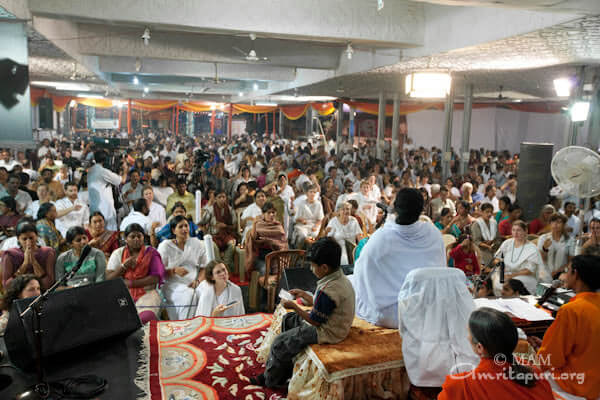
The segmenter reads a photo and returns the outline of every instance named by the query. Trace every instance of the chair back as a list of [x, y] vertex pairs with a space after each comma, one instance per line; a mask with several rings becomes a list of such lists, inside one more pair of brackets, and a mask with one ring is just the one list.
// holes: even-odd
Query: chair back
[[274, 251], [266, 255], [265, 260], [266, 267], [265, 270], [265, 276], [274, 275], [278, 275], [277, 282], [278, 282], [283, 270], [289, 268], [299, 268], [303, 267], [305, 259], [305, 250], [281, 250], [279, 251]]
[[449, 234], [443, 234], [442, 237], [444, 244], [444, 246], [446, 249], [449, 245], [454, 243], [455, 241], [456, 243], [456, 239], [453, 235]]

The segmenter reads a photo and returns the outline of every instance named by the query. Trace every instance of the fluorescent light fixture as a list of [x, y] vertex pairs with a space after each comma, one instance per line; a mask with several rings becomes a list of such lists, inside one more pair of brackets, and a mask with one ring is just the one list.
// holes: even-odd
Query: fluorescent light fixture
[[556, 94], [559, 97], [569, 97], [571, 92], [572, 84], [572, 83], [571, 79], [567, 78], [558, 78], [553, 81], [554, 86]]
[[91, 94], [84, 93], [81, 93], [77, 94], [77, 97], [86, 98], [102, 99], [106, 98], [105, 97], [101, 95]]
[[239, 92], [238, 95], [240, 97], [241, 97], [245, 94], [243, 92]]
[[353, 56], [354, 50], [351, 44], [352, 43], [348, 43], [345, 52], [348, 60], [351, 60]]
[[581, 122], [586, 121], [589, 113], [590, 103], [586, 101], [578, 101], [573, 104], [570, 109], [570, 113], [572, 122]]
[[72, 99], [69, 104], [70, 108], [72, 108], [76, 106], [77, 102], [73, 99]]
[[139, 84], [139, 80], [137, 76], [134, 76], [132, 81], [134, 85], [138, 85]]
[[425, 98], [443, 98], [450, 92], [451, 79], [450, 75], [445, 73], [414, 73], [406, 76], [405, 85], [405, 91], [410, 97]]
[[325, 96], [302, 96], [292, 95], [294, 96], [286, 95], [277, 95], [269, 97], [272, 99], [281, 102], [328, 102], [337, 100], [337, 97]]
[[259, 87], [258, 83], [254, 83], [253, 86], [253, 90], [256, 91], [260, 88]]
[[263, 102], [258, 102], [254, 105], [258, 106], [271, 107], [275, 107], [279, 105], [277, 103]]
[[149, 90], [148, 86], [145, 86], [143, 90], [145, 92], [143, 93], [148, 93], [149, 91]]
[[112, 103], [112, 105], [119, 108], [123, 107], [126, 103], [125, 101], [115, 100], [113, 100]]
[[35, 86], [48, 87], [55, 88], [56, 90], [67, 91], [91, 91], [90, 85], [73, 82], [67, 82], [45, 81], [32, 81], [30, 85]]

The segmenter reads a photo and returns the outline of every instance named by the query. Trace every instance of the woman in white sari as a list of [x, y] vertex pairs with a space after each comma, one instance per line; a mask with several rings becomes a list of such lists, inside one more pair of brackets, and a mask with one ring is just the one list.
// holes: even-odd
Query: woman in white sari
[[222, 263], [213, 260], [207, 264], [206, 269], [205, 280], [201, 282], [197, 289], [199, 296], [198, 306], [196, 312], [196, 316], [215, 317], [226, 317], [244, 315], [245, 311], [241, 288], [230, 281], [227, 267]]
[[189, 237], [189, 224], [184, 216], [176, 216], [170, 220], [171, 233], [174, 238], [161, 242], [158, 249], [167, 273], [167, 278], [162, 288], [162, 292], [167, 301], [169, 320], [180, 320], [194, 317], [199, 297], [198, 286], [204, 279], [204, 268], [208, 261], [204, 242], [194, 237]]
[[[505, 267], [504, 281], [507, 281], [513, 278], [521, 281], [530, 293], [535, 293], [538, 281], [545, 282], [549, 282], [550, 278], [546, 276], [545, 271], [544, 264], [537, 248], [534, 244], [527, 242], [527, 226], [522, 220], [516, 220], [512, 226], [512, 238], [504, 241], [496, 253], [494, 263], [496, 264], [503, 259]], [[492, 277], [495, 296], [501, 296], [502, 285], [499, 281], [499, 273], [497, 270]]]
[[350, 215], [352, 210], [351, 203], [345, 202], [338, 207], [338, 215], [332, 218], [329, 222], [325, 231], [327, 235], [334, 238], [338, 243], [342, 249], [340, 265], [346, 265], [351, 264], [350, 259], [347, 253], [346, 245], [346, 241], [356, 244], [359, 242], [362, 237], [362, 230], [356, 219]]
[[376, 203], [370, 195], [371, 185], [368, 180], [363, 180], [360, 185], [360, 194], [359, 192], [356, 198], [359, 205], [359, 209], [367, 218], [368, 223], [369, 227], [367, 231], [372, 232], [376, 223], [377, 216], [378, 212], [378, 208], [376, 207]]

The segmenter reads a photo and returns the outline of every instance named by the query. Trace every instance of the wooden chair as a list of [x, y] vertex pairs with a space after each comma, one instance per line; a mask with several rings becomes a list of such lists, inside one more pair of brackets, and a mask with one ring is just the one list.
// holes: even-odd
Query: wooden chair
[[305, 254], [305, 250], [282, 250], [280, 251], [274, 251], [268, 254], [265, 259], [265, 275], [260, 276], [258, 271], [252, 271], [249, 287], [249, 304], [250, 308], [256, 310], [260, 306], [261, 288], [267, 290], [267, 312], [273, 312], [275, 307], [275, 302], [277, 294], [276, 291], [284, 269], [291, 268], [300, 268], [304, 266]]

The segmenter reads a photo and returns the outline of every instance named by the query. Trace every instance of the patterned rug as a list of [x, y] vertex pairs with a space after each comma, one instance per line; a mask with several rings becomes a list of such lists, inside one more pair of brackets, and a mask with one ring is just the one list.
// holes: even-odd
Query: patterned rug
[[249, 378], [263, 371], [265, 367], [257, 362], [255, 349], [259, 347], [272, 321], [272, 314], [253, 314], [239, 317], [211, 318], [201, 317], [183, 321], [152, 321], [148, 327], [141, 365], [138, 375], [137, 383], [146, 393], [145, 399], [156, 400], [240, 399], [249, 400], [281, 400], [286, 394], [250, 384]]

